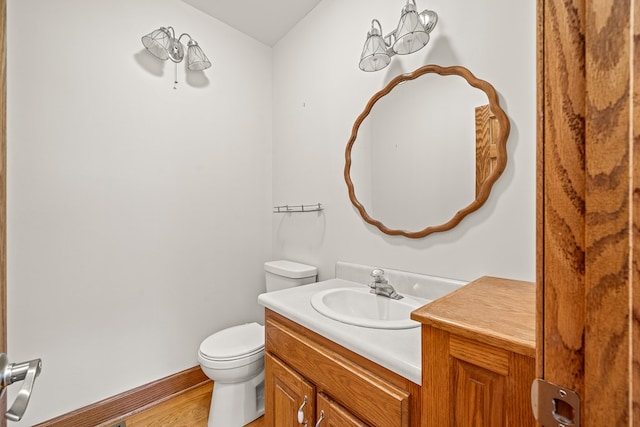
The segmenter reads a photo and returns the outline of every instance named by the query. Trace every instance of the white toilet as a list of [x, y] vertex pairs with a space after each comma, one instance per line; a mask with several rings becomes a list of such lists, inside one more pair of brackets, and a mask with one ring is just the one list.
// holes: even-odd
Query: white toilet
[[[255, 322], [227, 328], [211, 335], [201, 343], [198, 353], [198, 359], [203, 372], [214, 381], [214, 388], [207, 427], [242, 427], [264, 414], [264, 326]], [[264, 263], [267, 292], [284, 289], [300, 285], [316, 282], [317, 271], [315, 267], [290, 261], [282, 260]]]

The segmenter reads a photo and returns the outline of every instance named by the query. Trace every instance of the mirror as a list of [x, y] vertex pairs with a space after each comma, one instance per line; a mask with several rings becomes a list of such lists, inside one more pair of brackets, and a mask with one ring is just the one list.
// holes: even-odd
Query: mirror
[[490, 83], [478, 79], [466, 68], [457, 66], [449, 67], [427, 65], [411, 73], [396, 77], [382, 90], [373, 96], [355, 122], [346, 150], [346, 163], [344, 173], [351, 200], [364, 220], [387, 234], [418, 238], [455, 227], [465, 216], [481, 207], [489, 196], [492, 186], [502, 173], [507, 163], [506, 143], [509, 132], [509, 120], [499, 104], [497, 93]]

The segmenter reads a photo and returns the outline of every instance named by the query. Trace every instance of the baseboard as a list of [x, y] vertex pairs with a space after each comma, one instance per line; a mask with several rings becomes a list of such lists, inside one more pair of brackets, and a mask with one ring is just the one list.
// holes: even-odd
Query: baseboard
[[202, 372], [199, 365], [181, 372], [125, 392], [36, 425], [35, 427], [84, 427], [111, 426], [126, 418], [157, 405], [204, 384], [212, 381]]

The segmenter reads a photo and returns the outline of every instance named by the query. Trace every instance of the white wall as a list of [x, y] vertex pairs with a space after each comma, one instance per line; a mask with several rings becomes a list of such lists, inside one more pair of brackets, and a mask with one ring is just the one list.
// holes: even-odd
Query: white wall
[[[514, 2], [506, 0], [453, 1], [441, 0], [417, 0], [418, 9], [431, 8], [439, 14], [439, 22], [427, 47], [407, 57], [395, 56], [389, 68], [376, 73], [364, 73], [358, 69], [358, 60], [372, 18], [378, 18], [386, 35], [397, 24], [404, 1], [372, 0], [323, 0], [301, 23], [274, 47], [273, 199], [275, 204], [322, 203], [327, 207], [322, 214], [288, 214], [273, 217], [273, 255], [318, 265], [321, 280], [332, 276], [336, 260], [471, 280], [487, 274], [529, 281], [535, 279], [535, 2]], [[512, 123], [508, 146], [508, 167], [494, 187], [487, 203], [452, 230], [417, 240], [383, 235], [378, 229], [365, 223], [350, 202], [343, 177], [344, 151], [354, 122], [372, 96], [396, 76], [430, 63], [465, 66], [479, 78], [491, 82], [499, 93], [501, 103]]]
[[[12, 362], [43, 358], [43, 372], [38, 379], [26, 418], [16, 425], [31, 425], [196, 365], [196, 351], [202, 339], [217, 329], [242, 322], [263, 319], [255, 298], [264, 288], [262, 264], [271, 252], [271, 172], [272, 80], [271, 49], [176, 0], [8, 0], [8, 346]], [[173, 89], [174, 66], [154, 59], [143, 48], [139, 38], [158, 27], [168, 25], [194, 36], [214, 64], [211, 69], [186, 79], [183, 64], [178, 67], [179, 88]]]

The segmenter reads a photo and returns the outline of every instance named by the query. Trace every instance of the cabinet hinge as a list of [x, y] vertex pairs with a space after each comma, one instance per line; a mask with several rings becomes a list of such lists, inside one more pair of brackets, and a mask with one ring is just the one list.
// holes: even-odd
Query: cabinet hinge
[[532, 384], [531, 389], [531, 403], [533, 412], [536, 419], [542, 427], [580, 427], [580, 399], [577, 393], [567, 388], [559, 386], [541, 379], [535, 379]]

